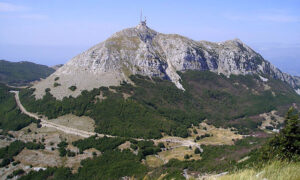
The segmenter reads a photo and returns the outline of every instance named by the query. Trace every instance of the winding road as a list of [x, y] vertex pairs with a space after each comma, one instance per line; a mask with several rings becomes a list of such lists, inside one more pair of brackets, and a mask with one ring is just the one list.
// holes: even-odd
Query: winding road
[[[41, 125], [45, 127], [49, 127], [54, 128], [58, 130], [63, 131], [64, 133], [76, 135], [84, 137], [89, 137], [97, 134], [98, 133], [90, 132], [86, 131], [72, 128], [58, 124], [51, 122], [45, 119], [37, 117], [39, 116], [37, 115], [27, 111], [21, 103], [19, 97], [19, 91], [10, 91], [10, 92], [15, 94], [15, 96], [16, 102], [22, 113], [23, 113], [29, 116], [38, 120], [39, 119], [41, 120]], [[105, 136], [101, 134], [99, 134], [97, 135], [103, 136]]]
[[[23, 105], [21, 104], [19, 96], [19, 91], [10, 91], [10, 92], [15, 94], [15, 99], [18, 106], [20, 108], [21, 112], [29, 116], [38, 120], [39, 118], [41, 121], [41, 125], [45, 127], [49, 127], [54, 128], [60, 131], [63, 131], [64, 133], [71, 134], [79, 136], [86, 138], [91, 136], [96, 135], [100, 137], [105, 137], [103, 136], [112, 137], [117, 137], [115, 136], [104, 134], [99, 134], [94, 132], [90, 132], [73, 128], [58, 124], [51, 122], [48, 120], [41, 118], [37, 117], [39, 116], [35, 114], [27, 111]], [[194, 146], [198, 148], [202, 151], [202, 149], [199, 144], [196, 143], [191, 140], [185, 140], [187, 139], [181, 140], [176, 139], [176, 137], [169, 137], [171, 138], [155, 140], [158, 142], [170, 142], [177, 143], [181, 144], [178, 146]], [[141, 140], [145, 140], [146, 139], [136, 138], [132, 138], [139, 141]], [[150, 139], [153, 140], [155, 139]]]

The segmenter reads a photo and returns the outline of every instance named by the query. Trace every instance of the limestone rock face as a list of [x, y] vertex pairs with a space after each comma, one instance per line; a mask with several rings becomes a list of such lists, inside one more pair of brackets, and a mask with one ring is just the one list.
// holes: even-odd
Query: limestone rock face
[[[158, 77], [172, 81], [178, 88], [184, 90], [180, 82], [180, 77], [176, 71], [183, 72], [189, 70], [207, 70], [228, 76], [232, 74], [238, 75], [257, 74], [262, 76], [266, 75], [286, 82], [296, 89], [300, 84], [300, 79], [282, 72], [267, 61], [260, 55], [253, 50], [238, 39], [231, 40], [219, 43], [215, 43], [204, 41], [195, 41], [176, 34], [165, 34], [159, 33], [151, 29], [144, 24], [139, 24], [137, 27], [125, 29], [114, 34], [105, 41], [76, 56], [46, 79], [34, 85], [36, 98], [41, 98], [45, 93], [46, 88], [51, 88], [51, 94], [58, 99], [71, 95], [75, 97], [79, 95], [82, 90], [89, 90], [103, 86], [119, 85], [123, 81], [130, 82], [129, 76], [137, 74], [154, 77]], [[78, 87], [74, 92], [69, 89], [70, 85]], [[54, 87], [55, 82], [61, 85]], [[58, 81], [56, 77], [59, 77]]]

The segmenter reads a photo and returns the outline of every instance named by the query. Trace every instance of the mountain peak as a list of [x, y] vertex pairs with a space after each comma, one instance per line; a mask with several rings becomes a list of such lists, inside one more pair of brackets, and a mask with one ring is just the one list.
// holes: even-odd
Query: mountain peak
[[[293, 77], [282, 72], [276, 68], [240, 40], [236, 39], [218, 43], [203, 41], [198, 42], [182, 36], [174, 34], [164, 34], [156, 32], [147, 26], [145, 21], [141, 21], [136, 27], [124, 29], [114, 34], [105, 41], [96, 45], [88, 50], [71, 59], [70, 61], [60, 68], [52, 75], [34, 86], [36, 98], [41, 98], [45, 93], [45, 88], [50, 88], [53, 96], [59, 99], [71, 95], [76, 97], [80, 94], [82, 90], [89, 90], [103, 86], [119, 85], [123, 81], [131, 82], [128, 76], [138, 74], [151, 77], [158, 77], [172, 81], [178, 88], [184, 90], [179, 76], [177, 71], [198, 70], [200, 71], [207, 70], [228, 76], [232, 74], [239, 74], [243, 75], [250, 74], [266, 75], [285, 81], [295, 88], [298, 86]], [[58, 82], [61, 86], [52, 87], [56, 77], [60, 77]], [[68, 89], [72, 86], [78, 87], [74, 92]]]

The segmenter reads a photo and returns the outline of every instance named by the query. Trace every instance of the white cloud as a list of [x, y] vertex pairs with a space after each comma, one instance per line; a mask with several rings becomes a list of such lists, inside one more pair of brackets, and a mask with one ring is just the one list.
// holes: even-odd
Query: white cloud
[[26, 7], [17, 5], [9, 3], [0, 2], [0, 12], [16, 12], [23, 11], [29, 9]]
[[[32, 12], [31, 14], [31, 9], [28, 7], [18, 5], [10, 3], [0, 2], [0, 13], [3, 12], [1, 18], [18, 18], [32, 20], [40, 20], [48, 18], [47, 16], [40, 14], [39, 14]], [[7, 12], [11, 12], [12, 13], [9, 13]]]

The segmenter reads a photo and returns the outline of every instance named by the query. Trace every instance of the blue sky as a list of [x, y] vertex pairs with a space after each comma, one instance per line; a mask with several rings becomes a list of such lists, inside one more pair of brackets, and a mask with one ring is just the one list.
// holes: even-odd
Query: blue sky
[[221, 41], [238, 38], [263, 55], [268, 60], [284, 71], [296, 75], [300, 75], [300, 0], [209, 0], [205, 1], [199, 0], [154, 0], [150, 1], [142, 0], [87, 0], [83, 1], [75, 0], [0, 0], [0, 59], [15, 61], [27, 60], [42, 64], [53, 65], [66, 62], [71, 58], [92, 46], [104, 40], [114, 33], [124, 28], [136, 26], [139, 20], [140, 9], [143, 9], [144, 14], [147, 18], [149, 27], [159, 32], [180, 34], [196, 40]]

